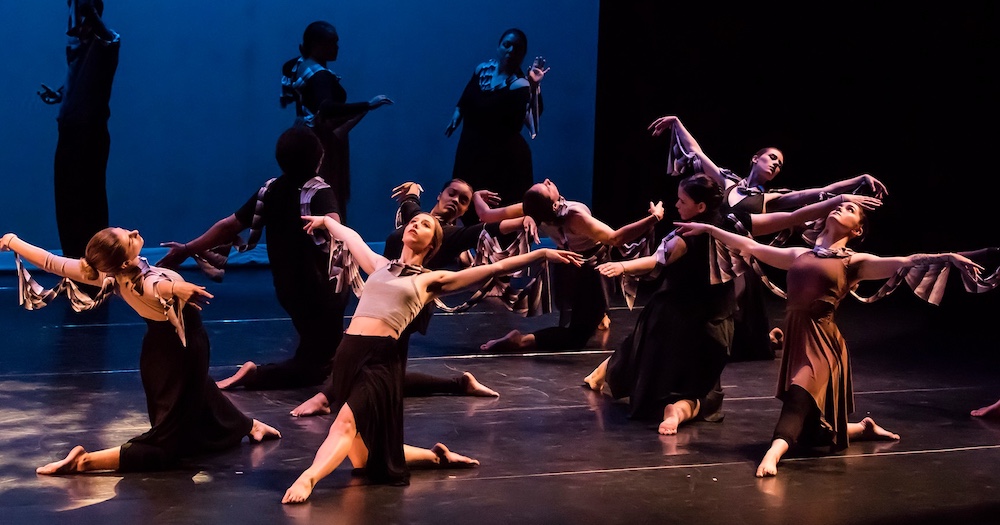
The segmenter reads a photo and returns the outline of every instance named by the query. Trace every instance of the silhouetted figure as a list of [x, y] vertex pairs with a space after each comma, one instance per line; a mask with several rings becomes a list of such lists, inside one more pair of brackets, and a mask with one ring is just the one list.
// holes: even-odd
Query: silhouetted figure
[[109, 102], [113, 80], [118, 64], [120, 41], [119, 34], [107, 27], [102, 19], [104, 5], [102, 0], [67, 0], [69, 10], [66, 55], [68, 70], [64, 85], [55, 91], [44, 84], [38, 94], [46, 104], [61, 104], [58, 116], [58, 141], [55, 154], [54, 181], [56, 220], [63, 254], [69, 257], [81, 257], [91, 236], [109, 225], [108, 200], [106, 190], [106, 171], [110, 147], [110, 138], [107, 125], [110, 114]]
[[350, 197], [350, 162], [348, 132], [371, 110], [393, 102], [384, 95], [379, 95], [366, 102], [347, 103], [347, 92], [340, 83], [340, 77], [327, 68], [328, 63], [336, 61], [339, 51], [339, 37], [334, 26], [326, 21], [316, 21], [309, 24], [304, 32], [300, 46], [300, 56], [289, 60], [282, 66], [282, 108], [294, 103], [296, 110], [296, 123], [313, 128], [327, 153], [319, 169], [319, 174], [334, 190], [339, 200], [338, 204], [341, 220], [346, 223], [347, 217], [347, 203]]

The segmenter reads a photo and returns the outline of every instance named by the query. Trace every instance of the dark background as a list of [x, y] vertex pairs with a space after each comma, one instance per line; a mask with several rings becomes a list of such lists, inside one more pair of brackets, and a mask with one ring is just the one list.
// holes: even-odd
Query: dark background
[[[751, 156], [761, 147], [776, 146], [785, 152], [785, 167], [771, 186], [795, 189], [819, 186], [867, 172], [885, 182], [890, 192], [883, 207], [872, 215], [872, 227], [861, 249], [882, 255], [974, 249], [1000, 245], [996, 222], [996, 174], [997, 19], [992, 2], [934, 4], [895, 10], [839, 3], [782, 11], [767, 6], [679, 5], [673, 2], [601, 2], [600, 15], [593, 199], [594, 214], [615, 227], [643, 216], [649, 200], [663, 200], [673, 219], [677, 180], [665, 175], [666, 137], [653, 138], [645, 128], [660, 115], [677, 114], [715, 163], [746, 176]], [[1000, 291], [976, 296], [963, 292], [954, 275], [937, 319], [963, 330], [992, 324], [1000, 307]], [[913, 296], [905, 288], [893, 296], [884, 301], [909, 301]]]

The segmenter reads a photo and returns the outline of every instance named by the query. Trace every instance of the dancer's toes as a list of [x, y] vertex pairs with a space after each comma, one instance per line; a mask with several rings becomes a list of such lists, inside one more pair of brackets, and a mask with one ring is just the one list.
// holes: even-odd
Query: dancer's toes
[[499, 393], [483, 385], [476, 379], [472, 373], [468, 372], [464, 372], [462, 380], [465, 393], [470, 396], [481, 397], [500, 397]]
[[516, 350], [520, 348], [523, 335], [517, 330], [512, 330], [502, 338], [490, 340], [479, 347], [483, 351], [489, 351], [500, 352]]
[[432, 449], [439, 459], [439, 466], [451, 468], [471, 467], [481, 464], [478, 460], [450, 451], [443, 443], [436, 443]]
[[326, 415], [331, 413], [331, 411], [327, 397], [323, 393], [319, 393], [314, 396], [293, 409], [290, 414], [295, 417], [305, 417], [317, 415]]
[[282, 499], [282, 504], [299, 503], [305, 502], [311, 494], [313, 488], [313, 484], [310, 479], [303, 474], [287, 489]]
[[234, 387], [239, 386], [254, 375], [256, 371], [257, 365], [251, 361], [246, 361], [235, 374], [225, 379], [216, 382], [216, 386], [221, 390], [226, 390]]
[[862, 435], [862, 439], [875, 440], [899, 440], [901, 437], [897, 434], [889, 431], [880, 426], [870, 417], [866, 417], [860, 422], [863, 427]]
[[609, 329], [611, 321], [608, 315], [606, 313], [603, 318], [599, 323], [597, 327], [597, 329], [602, 331], [607, 330]]
[[664, 418], [658, 427], [658, 433], [662, 435], [676, 435], [679, 424], [679, 416], [673, 404], [668, 404], [664, 410]]
[[777, 467], [776, 469], [777, 462], [768, 455], [766, 455], [758, 466], [756, 473], [756, 477], [760, 478], [776, 476], [777, 472]]
[[83, 446], [75, 446], [64, 459], [59, 461], [50, 463], [36, 469], [36, 474], [49, 475], [68, 474], [75, 473], [80, 471], [79, 464], [83, 455], [87, 453]]
[[985, 417], [996, 418], [1000, 417], [1000, 400], [998, 402], [988, 406], [973, 410], [970, 412], [971, 416], [976, 417]]
[[605, 384], [604, 380], [597, 377], [592, 373], [584, 378], [583, 381], [590, 389], [596, 392], [600, 392]]
[[266, 440], [282, 438], [280, 432], [274, 428], [256, 419], [253, 419], [253, 424], [250, 432], [248, 435], [252, 441], [259, 442]]

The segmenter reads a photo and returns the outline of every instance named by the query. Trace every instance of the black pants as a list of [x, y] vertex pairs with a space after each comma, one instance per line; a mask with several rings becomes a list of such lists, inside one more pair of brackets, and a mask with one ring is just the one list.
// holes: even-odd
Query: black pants
[[[110, 136], [105, 122], [94, 124], [59, 124], [54, 166], [54, 182], [56, 219], [60, 241], [64, 256], [78, 258], [84, 255], [86, 246], [92, 236], [109, 225], [109, 215], [106, 188], [106, 171], [110, 147]], [[141, 188], [137, 183], [132, 196], [137, 200], [146, 198]]]
[[607, 311], [607, 299], [603, 288], [602, 277], [594, 268], [558, 265], [556, 269], [561, 285], [557, 291], [563, 297], [559, 302], [572, 310], [568, 326], [559, 326], [547, 328], [534, 332], [536, 347], [542, 350], [567, 350], [583, 348], [596, 331], [598, 325]]

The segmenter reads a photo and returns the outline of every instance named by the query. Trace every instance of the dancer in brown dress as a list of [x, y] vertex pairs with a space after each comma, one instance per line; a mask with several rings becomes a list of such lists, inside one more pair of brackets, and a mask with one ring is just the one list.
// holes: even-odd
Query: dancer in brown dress
[[957, 253], [923, 254], [895, 257], [880, 257], [847, 249], [847, 242], [863, 234], [866, 227], [864, 209], [856, 203], [845, 201], [826, 218], [824, 227], [812, 249], [799, 247], [785, 248], [763, 245], [748, 238], [702, 223], [680, 223], [680, 232], [684, 235], [708, 233], [731, 248], [774, 267], [787, 270], [786, 334], [776, 396], [784, 402], [770, 447], [756, 470], [757, 477], [775, 476], [780, 458], [793, 446], [800, 442], [812, 445], [830, 445], [833, 451], [846, 449], [850, 440], [867, 439], [898, 440], [900, 436], [884, 429], [868, 416], [858, 423], [848, 423], [848, 415], [854, 411], [852, 380], [847, 346], [834, 320], [835, 311], [841, 300], [862, 280], [888, 279], [904, 268], [944, 263], [950, 263], [969, 273], [977, 274], [981, 267], [966, 257]]
[[[224, 450], [238, 445], [246, 435], [253, 441], [281, 437], [277, 430], [240, 412], [217, 387], [208, 375], [209, 341], [200, 319], [200, 306], [213, 296], [203, 287], [186, 282], [174, 271], [149, 265], [138, 255], [144, 243], [138, 232], [109, 227], [94, 235], [88, 244], [84, 259], [73, 259], [57, 256], [30, 244], [9, 233], [0, 238], [0, 251], [9, 250], [47, 272], [101, 288], [103, 297], [115, 291], [146, 321], [148, 329], [143, 340], [139, 368], [152, 429], [122, 445], [90, 453], [81, 446], [75, 446], [64, 459], [38, 468], [38, 474], [68, 474], [94, 470], [139, 471], [161, 470], [175, 467], [181, 459], [204, 453]], [[100, 297], [93, 303], [89, 297], [76, 296], [77, 303], [100, 304]], [[29, 277], [22, 271], [21, 278], [31, 284]]]

